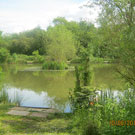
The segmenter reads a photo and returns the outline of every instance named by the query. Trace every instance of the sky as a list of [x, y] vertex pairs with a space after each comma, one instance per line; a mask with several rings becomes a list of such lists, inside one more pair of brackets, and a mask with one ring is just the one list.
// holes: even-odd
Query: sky
[[95, 23], [95, 21], [98, 15], [98, 9], [92, 9], [84, 7], [82, 6], [88, 2], [88, 0], [0, 0], [0, 30], [4, 32], [5, 33], [17, 33], [23, 31], [32, 29], [38, 26], [39, 26], [43, 29], [45, 29], [50, 25], [51, 25], [54, 18], [59, 17], [64, 17], [69, 21], [78, 21], [81, 19], [82, 19]]

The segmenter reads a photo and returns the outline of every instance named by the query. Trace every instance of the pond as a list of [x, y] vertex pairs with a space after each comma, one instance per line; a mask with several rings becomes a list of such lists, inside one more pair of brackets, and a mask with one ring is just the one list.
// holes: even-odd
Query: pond
[[[7, 92], [12, 102], [17, 96], [19, 98], [21, 106], [34, 107], [56, 108], [62, 111], [66, 112], [70, 112], [70, 107], [68, 97], [70, 89], [73, 89], [75, 86], [75, 74], [73, 70], [69, 71], [68, 70], [64, 71], [51, 71], [39, 70], [41, 69], [41, 65], [5, 65], [3, 68], [5, 73], [3, 83], [4, 83], [3, 90], [4, 88]], [[115, 65], [107, 64], [93, 64], [91, 65], [93, 74], [92, 86], [95, 88], [99, 88], [106, 90], [106, 89], [117, 90], [121, 90], [122, 88], [123, 81], [119, 78], [118, 77], [114, 69]]]

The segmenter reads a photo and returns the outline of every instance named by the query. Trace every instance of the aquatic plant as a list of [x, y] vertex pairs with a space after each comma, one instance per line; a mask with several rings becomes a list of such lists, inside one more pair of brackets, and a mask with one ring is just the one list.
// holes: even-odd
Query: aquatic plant
[[68, 65], [66, 63], [62, 62], [48, 61], [50, 62], [44, 62], [43, 67], [42, 65], [42, 69], [56, 70], [61, 70], [68, 69]]
[[18, 94], [20, 93], [15, 92], [14, 96], [14, 100], [11, 102], [18, 106], [20, 106], [23, 100], [23, 97]]
[[111, 134], [118, 135], [131, 135], [135, 134], [134, 126], [135, 124], [135, 99], [135, 94], [133, 89], [128, 89], [130, 90], [125, 90], [122, 94], [118, 94], [117, 96], [111, 91], [103, 91], [97, 96], [97, 100], [94, 99], [93, 102], [90, 102], [90, 106], [87, 108], [83, 108], [76, 110], [76, 111], [73, 116], [73, 120], [71, 124], [73, 129], [73, 131], [75, 134], [84, 135], [113, 135]]
[[0, 92], [0, 102], [6, 104], [6, 103], [10, 103], [11, 101], [10, 102], [8, 94], [5, 89], [2, 89]]

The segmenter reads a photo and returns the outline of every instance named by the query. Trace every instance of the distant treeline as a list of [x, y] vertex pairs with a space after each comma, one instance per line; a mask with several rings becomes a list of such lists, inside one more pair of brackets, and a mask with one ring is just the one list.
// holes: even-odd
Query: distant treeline
[[[18, 33], [10, 34], [2, 34], [2, 32], [0, 32], [0, 48], [4, 48], [8, 50], [8, 51], [11, 55], [15, 54], [19, 54], [32, 55], [34, 51], [38, 51], [40, 55], [44, 55], [48, 57], [48, 59], [56, 61], [65, 61], [75, 59], [80, 55], [82, 50], [81, 48], [82, 46], [90, 50], [91, 54], [91, 57], [96, 58], [94, 57], [103, 58], [108, 58], [112, 59], [116, 57], [115, 53], [117, 49], [117, 47], [111, 45], [110, 37], [108, 35], [108, 30], [106, 33], [106, 30], [101, 27], [96, 28], [93, 24], [86, 21], [74, 22], [76, 21], [68, 21], [64, 18], [63, 17], [59, 17], [53, 20], [53, 26], [49, 26], [46, 31], [44, 30], [39, 27], [34, 28], [34, 29]], [[114, 50], [115, 51], [110, 51], [110, 50]]]

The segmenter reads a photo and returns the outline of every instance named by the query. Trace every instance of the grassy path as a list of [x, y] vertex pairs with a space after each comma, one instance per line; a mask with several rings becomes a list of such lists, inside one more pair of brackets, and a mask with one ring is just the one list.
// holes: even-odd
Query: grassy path
[[46, 118], [28, 117], [18, 116], [14, 116], [8, 115], [6, 114], [11, 107], [14, 107], [11, 105], [6, 105], [0, 104], [0, 135], [71, 135], [69, 126], [68, 126], [70, 121], [71, 121], [69, 114], [51, 114]]

